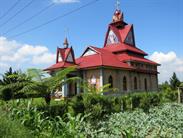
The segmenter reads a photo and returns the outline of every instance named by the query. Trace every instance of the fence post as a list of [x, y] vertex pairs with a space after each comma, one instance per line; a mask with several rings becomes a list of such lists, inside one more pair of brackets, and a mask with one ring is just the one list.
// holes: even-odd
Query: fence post
[[180, 90], [178, 86], [178, 103], [182, 102], [181, 101], [181, 100], [180, 97], [181, 99], [180, 94]]

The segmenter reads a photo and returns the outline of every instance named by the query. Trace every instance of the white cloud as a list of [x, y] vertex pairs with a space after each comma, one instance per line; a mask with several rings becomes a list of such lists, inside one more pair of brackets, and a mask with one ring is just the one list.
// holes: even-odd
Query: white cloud
[[158, 69], [159, 73], [160, 71], [159, 78], [159, 82], [161, 83], [167, 80], [168, 82], [171, 76], [172, 76], [173, 72], [176, 72], [178, 78], [182, 81], [183, 81], [183, 57], [178, 57], [175, 52], [171, 51], [167, 53], [158, 52], [154, 52], [150, 57], [151, 60], [156, 61], [156, 62], [161, 64], [161, 65]]
[[59, 4], [64, 3], [62, 4], [71, 3], [81, 2], [78, 0], [52, 0], [53, 2], [54, 3]]
[[39, 45], [35, 45], [23, 44], [19, 43], [16, 41], [12, 40], [8, 40], [8, 39], [4, 37], [0, 37], [0, 73], [4, 72], [6, 70], [11, 66], [16, 69], [20, 69], [18, 68], [24, 69], [32, 67], [43, 68], [47, 67], [55, 62], [55, 54], [51, 53], [48, 49], [47, 47]]
[[45, 54], [38, 55], [33, 57], [33, 60], [32, 60], [34, 64], [47, 63], [45, 64], [53, 63], [51, 62], [55, 61], [55, 57], [57, 57], [53, 54], [49, 53], [43, 53]]

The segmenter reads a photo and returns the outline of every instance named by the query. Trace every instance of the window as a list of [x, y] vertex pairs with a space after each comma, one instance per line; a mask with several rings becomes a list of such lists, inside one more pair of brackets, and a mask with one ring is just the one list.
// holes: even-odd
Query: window
[[93, 89], [94, 88], [95, 90], [96, 86], [97, 80], [95, 76], [93, 75], [90, 80], [90, 83]]
[[127, 91], [127, 80], [125, 76], [123, 78], [123, 90], [126, 91]]
[[58, 56], [58, 62], [62, 62], [62, 57], [59, 51]]
[[144, 86], [146, 92], [147, 90], [147, 79], [145, 77], [144, 82]]
[[107, 40], [107, 44], [114, 44], [119, 42], [119, 41], [115, 33], [111, 30], [110, 29]]
[[128, 33], [128, 34], [125, 40], [125, 43], [132, 45], [134, 45], [134, 38], [132, 30]]
[[135, 76], [134, 81], [134, 90], [137, 90], [137, 78]]
[[88, 49], [84, 54], [83, 56], [87, 56], [97, 54], [96, 52], [91, 49]]
[[108, 81], [109, 85], [110, 84], [109, 88], [113, 88], [113, 79], [111, 75], [110, 74]]
[[71, 62], [75, 61], [73, 59], [73, 57], [71, 53], [71, 51], [68, 56], [66, 61]]

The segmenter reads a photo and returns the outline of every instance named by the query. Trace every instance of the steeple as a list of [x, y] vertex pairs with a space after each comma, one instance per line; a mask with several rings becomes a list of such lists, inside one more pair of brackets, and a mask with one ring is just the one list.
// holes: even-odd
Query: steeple
[[68, 37], [66, 37], [63, 44], [64, 48], [68, 48], [69, 44], [67, 38]]
[[120, 0], [117, 0], [116, 3], [116, 10], [115, 10], [112, 20], [114, 24], [114, 22], [123, 21], [123, 14], [120, 9]]

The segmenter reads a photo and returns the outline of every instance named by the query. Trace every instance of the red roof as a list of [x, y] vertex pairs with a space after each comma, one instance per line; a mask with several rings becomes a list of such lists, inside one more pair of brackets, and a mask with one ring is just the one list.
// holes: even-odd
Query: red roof
[[157, 63], [145, 58], [134, 56], [129, 55], [125, 53], [121, 54], [119, 54], [117, 55], [119, 60], [122, 61], [133, 61], [146, 63], [156, 65], [158, 65], [158, 63]]
[[[67, 67], [77, 65], [75, 64], [74, 53], [72, 47], [70, 48], [57, 48], [57, 58], [56, 56], [57, 60], [56, 58], [56, 64], [55, 64], [51, 66], [46, 69], [44, 69], [45, 71], [49, 70], [53, 70], [62, 68], [66, 68]], [[73, 62], [68, 62], [67, 60], [69, 53], [71, 53], [73, 57], [74, 62], [73, 60]], [[61, 54], [62, 60], [60, 63], [58, 60], [59, 56], [59, 52]]]
[[44, 71], [53, 70], [64, 68], [72, 66], [75, 66], [76, 64], [64, 62], [59, 62], [45, 69], [44, 70]]
[[[110, 67], [125, 69], [138, 71], [145, 71], [140, 69], [140, 70], [133, 67], [127, 64], [126, 61], [130, 61], [141, 62], [148, 64], [157, 65], [155, 66], [160, 65], [152, 61], [145, 58], [143, 57], [147, 55], [148, 54], [143, 51], [135, 46], [135, 42], [131, 45], [125, 43], [125, 40], [128, 35], [128, 34], [131, 30], [132, 32], [133, 33], [133, 25], [129, 25], [121, 21], [122, 22], [114, 23], [110, 24], [108, 30], [106, 37], [104, 46], [103, 48], [99, 48], [91, 46], [87, 48], [82, 56], [72, 63], [67, 63], [67, 58], [70, 52], [72, 53], [73, 59], [74, 57], [74, 52], [72, 48], [58, 48], [57, 51], [57, 63], [53, 65], [47, 69], [45, 70], [53, 70], [61, 68], [69, 67], [70, 66], [77, 65], [78, 69], [83, 69], [103, 66]], [[119, 43], [113, 44], [107, 44], [106, 46], [107, 40], [107, 38], [110, 30], [114, 30], [113, 31], [116, 35], [118, 37]], [[63, 62], [58, 62], [58, 54], [60, 53], [62, 57]], [[90, 50], [97, 52], [95, 53], [93, 52], [85, 54], [88, 50], [88, 49], [92, 49]], [[133, 40], [134, 38], [134, 34], [131, 35], [133, 35]], [[144, 70], [147, 71], [149, 70]]]
[[101, 48], [93, 47], [94, 46], [90, 47], [89, 48], [93, 49], [98, 52], [97, 53], [93, 55], [85, 56], [79, 57], [81, 58], [76, 59], [76, 63], [78, 64], [79, 68], [87, 68], [91, 67], [104, 66], [120, 68], [129, 69], [133, 69], [126, 63], [120, 62], [116, 56], [112, 53], [108, 51]]
[[112, 44], [103, 48], [104, 49], [105, 49], [114, 53], [114, 52], [118, 52], [129, 51], [139, 54], [146, 55], [148, 54], [143, 51], [133, 46], [131, 46], [127, 44], [122, 43], [118, 43], [116, 44]]

